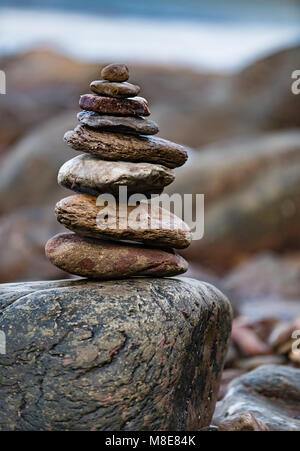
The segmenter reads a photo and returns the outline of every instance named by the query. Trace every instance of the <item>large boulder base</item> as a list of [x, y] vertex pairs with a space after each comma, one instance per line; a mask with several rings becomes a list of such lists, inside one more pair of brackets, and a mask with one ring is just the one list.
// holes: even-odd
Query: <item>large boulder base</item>
[[214, 286], [186, 278], [166, 279], [138, 278], [120, 281], [94, 282], [83, 279], [1, 285], [0, 293], [0, 330], [6, 333], [7, 353], [0, 356], [0, 430], [194, 430], [209, 426], [214, 408], [231, 326], [231, 308], [227, 299]]

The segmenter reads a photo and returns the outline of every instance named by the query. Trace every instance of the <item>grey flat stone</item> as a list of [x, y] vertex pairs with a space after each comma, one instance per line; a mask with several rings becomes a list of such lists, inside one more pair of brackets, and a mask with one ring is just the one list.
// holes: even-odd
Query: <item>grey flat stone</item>
[[155, 122], [141, 117], [121, 117], [105, 115], [102, 115], [95, 112], [87, 111], [81, 111], [77, 116], [79, 121], [84, 125], [97, 129], [101, 131], [109, 131], [121, 133], [129, 133], [145, 135], [153, 135], [159, 132], [159, 128]]

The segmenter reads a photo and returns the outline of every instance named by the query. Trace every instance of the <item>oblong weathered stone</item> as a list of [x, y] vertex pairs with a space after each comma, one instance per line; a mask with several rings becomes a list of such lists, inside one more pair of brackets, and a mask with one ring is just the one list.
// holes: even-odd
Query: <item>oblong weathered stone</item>
[[147, 102], [144, 98], [140, 97], [135, 97], [128, 99], [122, 99], [110, 97], [100, 96], [95, 95], [91, 94], [85, 94], [80, 97], [79, 106], [84, 110], [94, 111], [103, 114], [107, 114], [125, 116], [150, 116], [150, 111], [148, 107]]
[[187, 159], [187, 152], [184, 147], [167, 140], [158, 137], [136, 136], [131, 135], [96, 131], [83, 126], [77, 126], [74, 131], [68, 131], [64, 136], [65, 141], [74, 149], [90, 153], [102, 159], [116, 161], [140, 161], [152, 163], [157, 163], [172, 168], [178, 167], [184, 164]]
[[[148, 203], [142, 203], [137, 207], [122, 204], [118, 205], [98, 206], [96, 203], [98, 198], [88, 195], [80, 194], [67, 197], [61, 200], [56, 204], [55, 211], [58, 221], [72, 231], [85, 236], [102, 239], [121, 240], [128, 240], [140, 242], [157, 246], [170, 246], [176, 248], [187, 248], [191, 242], [192, 236], [189, 227], [178, 217], [166, 210]], [[139, 214], [138, 218], [135, 216]]]
[[110, 82], [106, 80], [96, 80], [91, 82], [90, 89], [95, 93], [102, 96], [106, 96], [119, 98], [134, 97], [138, 95], [140, 91], [140, 87], [126, 82], [121, 83], [119, 82]]
[[104, 280], [121, 278], [135, 276], [147, 276], [160, 277], [177, 275], [185, 272], [188, 268], [188, 263], [171, 249], [157, 249], [140, 245], [117, 243], [109, 241], [86, 238], [73, 233], [63, 233], [52, 237], [47, 243], [45, 249], [46, 255], [52, 264], [69, 273], [85, 277]]
[[159, 130], [157, 124], [153, 121], [146, 119], [142, 117], [122, 117], [118, 116], [104, 115], [91, 111], [80, 111], [77, 116], [78, 120], [83, 124], [101, 131], [110, 131], [116, 133], [123, 133], [148, 135], [152, 135], [157, 134]]
[[141, 193], [147, 195], [161, 193], [164, 187], [172, 182], [175, 178], [172, 170], [161, 165], [146, 163], [134, 163], [122, 161], [109, 161], [101, 160], [91, 155], [82, 154], [66, 162], [60, 169], [58, 175], [58, 183], [63, 186], [76, 192], [90, 194], [96, 196], [103, 193], [110, 193], [117, 196], [119, 192], [119, 186], [126, 186], [128, 194]]

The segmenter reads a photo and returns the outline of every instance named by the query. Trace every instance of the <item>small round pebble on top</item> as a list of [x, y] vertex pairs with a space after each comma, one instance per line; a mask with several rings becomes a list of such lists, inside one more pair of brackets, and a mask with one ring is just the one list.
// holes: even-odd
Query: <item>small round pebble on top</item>
[[129, 78], [129, 72], [128, 67], [124, 64], [111, 64], [109, 65], [104, 67], [101, 72], [101, 77], [105, 80], [107, 80], [113, 82], [123, 82], [128, 80]]

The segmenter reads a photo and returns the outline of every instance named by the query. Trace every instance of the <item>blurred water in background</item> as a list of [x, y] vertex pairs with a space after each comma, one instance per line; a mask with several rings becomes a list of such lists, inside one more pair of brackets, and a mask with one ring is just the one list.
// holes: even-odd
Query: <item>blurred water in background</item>
[[0, 55], [26, 50], [39, 46], [49, 47], [79, 59], [91, 61], [120, 60], [131, 62], [151, 63], [169, 66], [174, 65], [187, 66], [203, 70], [230, 71], [238, 69], [271, 51], [279, 50], [300, 41], [300, 5], [298, 1], [220, 0], [205, 1], [183, 0], [156, 0], [149, 2], [134, 0], [103, 0], [69, 1], [48, 0], [44, 1], [0, 0]]

